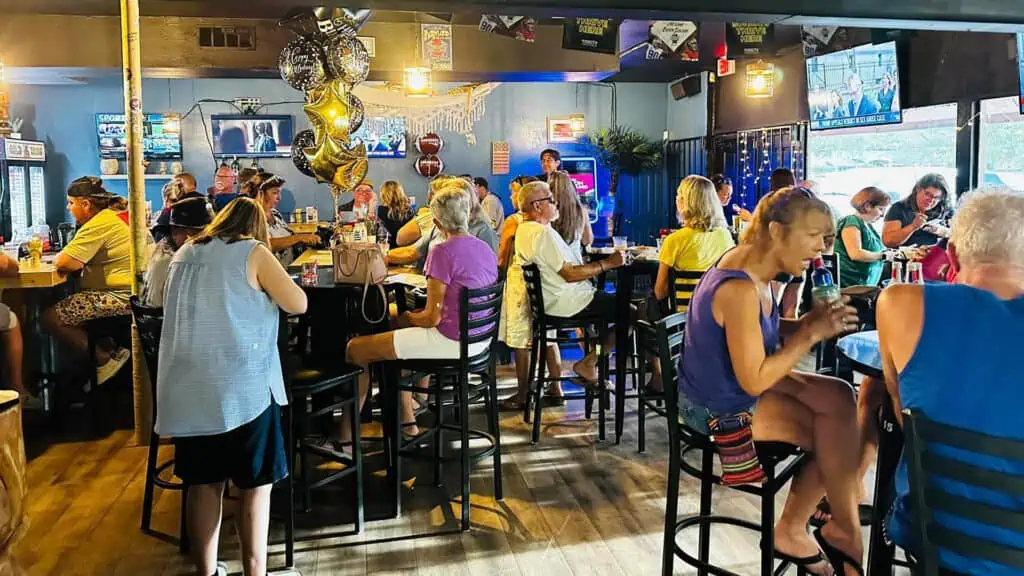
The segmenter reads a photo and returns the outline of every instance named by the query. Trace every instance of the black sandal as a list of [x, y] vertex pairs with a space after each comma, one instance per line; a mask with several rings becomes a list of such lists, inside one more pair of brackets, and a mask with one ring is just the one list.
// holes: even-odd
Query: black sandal
[[815, 528], [820, 528], [831, 520], [831, 511], [830, 504], [826, 497], [822, 497], [822, 498], [817, 505], [816, 510], [812, 517], [808, 520], [808, 524]]
[[[776, 548], [773, 548], [773, 554], [775, 559], [790, 563], [798, 567], [811, 574], [816, 574], [806, 569], [817, 564], [824, 564], [826, 568], [830, 565], [824, 554], [820, 552], [812, 556], [802, 557], [796, 557], [780, 551]], [[763, 549], [763, 540], [762, 547]]]
[[836, 576], [845, 576], [847, 564], [852, 566], [856, 574], [863, 576], [864, 572], [863, 568], [860, 562], [853, 559], [846, 553], [830, 544], [821, 533], [821, 529], [817, 529], [813, 533], [814, 538], [832, 566]]

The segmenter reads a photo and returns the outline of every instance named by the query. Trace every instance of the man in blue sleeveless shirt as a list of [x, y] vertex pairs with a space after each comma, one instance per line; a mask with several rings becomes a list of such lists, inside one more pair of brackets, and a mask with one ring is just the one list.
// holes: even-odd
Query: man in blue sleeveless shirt
[[[877, 304], [877, 321], [886, 382], [898, 416], [902, 408], [914, 409], [934, 421], [996, 437], [1024, 440], [1024, 428], [1020, 424], [1020, 409], [1024, 402], [1024, 365], [1019, 356], [1024, 335], [1024, 196], [1008, 191], [975, 192], [965, 197], [953, 223], [949, 252], [958, 273], [957, 285], [896, 285], [884, 290]], [[896, 503], [886, 529], [895, 543], [910, 551], [917, 550], [910, 505], [907, 463], [901, 459], [896, 475]], [[977, 523], [955, 515], [941, 514], [935, 520], [949, 530], [1024, 550], [1024, 533]], [[940, 548], [938, 559], [942, 568], [964, 574], [1020, 574], [1015, 569], [992, 562], [968, 559]], [[998, 494], [943, 480], [948, 489], [983, 506], [985, 501], [1024, 511], [1024, 498]], [[1020, 475], [1024, 470], [1021, 462], [942, 451], [950, 457], [968, 461], [977, 466]]]

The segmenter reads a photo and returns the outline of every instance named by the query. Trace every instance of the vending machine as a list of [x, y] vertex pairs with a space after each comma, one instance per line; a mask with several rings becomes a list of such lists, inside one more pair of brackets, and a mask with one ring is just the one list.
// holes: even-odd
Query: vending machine
[[29, 237], [34, 227], [40, 224], [46, 224], [45, 186], [44, 169], [46, 157], [44, 142], [0, 138], [0, 234], [5, 242], [13, 240], [20, 241]]
[[587, 210], [591, 224], [596, 223], [599, 217], [599, 200], [597, 190], [597, 160], [592, 157], [562, 157], [561, 168], [566, 171], [575, 185], [576, 191]]

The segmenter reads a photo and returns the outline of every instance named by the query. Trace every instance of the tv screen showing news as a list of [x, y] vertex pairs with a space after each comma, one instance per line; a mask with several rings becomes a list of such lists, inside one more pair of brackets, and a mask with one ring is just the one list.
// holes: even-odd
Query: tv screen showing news
[[211, 129], [215, 156], [220, 157], [230, 156], [247, 157], [290, 157], [293, 137], [293, 117], [286, 115], [268, 115], [252, 116], [230, 115], [212, 115], [211, 120]]
[[[143, 145], [145, 159], [168, 160], [180, 159], [182, 155], [180, 119], [177, 115], [153, 114], [145, 114], [143, 120]], [[96, 120], [100, 154], [102, 158], [122, 159], [126, 158], [126, 129], [125, 115], [121, 113], [98, 113]]]
[[902, 123], [896, 42], [866, 45], [806, 59], [810, 124], [811, 130], [819, 130]]
[[359, 129], [351, 135], [350, 142], [353, 147], [361, 143], [365, 144], [368, 158], [406, 158], [407, 151], [406, 121], [404, 117], [366, 117]]

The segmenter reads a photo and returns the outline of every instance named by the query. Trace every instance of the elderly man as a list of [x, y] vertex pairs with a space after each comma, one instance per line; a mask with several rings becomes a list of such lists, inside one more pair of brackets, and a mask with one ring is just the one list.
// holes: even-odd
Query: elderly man
[[[958, 274], [956, 284], [901, 284], [887, 288], [877, 303], [877, 323], [886, 384], [898, 416], [902, 408], [913, 409], [933, 421], [995, 437], [1024, 440], [1024, 429], [1020, 425], [1020, 408], [1024, 403], [1024, 365], [1020, 361], [1020, 344], [1024, 339], [1024, 202], [1024, 196], [1008, 191], [975, 192], [965, 198], [953, 221], [949, 251]], [[906, 461], [901, 459], [896, 476], [896, 503], [888, 526], [889, 536], [903, 548], [916, 552]], [[957, 516], [937, 515], [934, 519], [947, 529], [1024, 549], [1024, 533], [971, 522]], [[970, 561], [953, 554], [939, 553], [940, 568], [962, 574], [1018, 572], [996, 563]], [[976, 466], [1019, 474], [1024, 471], [1020, 463], [988, 458], [972, 461]], [[963, 485], [956, 491], [982, 508], [994, 495]]]
[[[600, 317], [610, 323], [615, 321], [614, 296], [598, 290], [590, 280], [607, 271], [622, 266], [624, 262], [622, 252], [615, 252], [609, 258], [585, 265], [579, 256], [549, 224], [560, 216], [552, 192], [545, 182], [533, 182], [522, 188], [520, 208], [524, 215], [524, 221], [517, 229], [515, 241], [515, 258], [520, 266], [536, 264], [540, 272], [546, 314], [557, 317], [570, 318], [582, 313]], [[573, 366], [573, 370], [589, 385], [597, 382], [597, 355], [592, 353], [583, 358]], [[610, 339], [605, 345], [609, 347], [615, 345]]]

